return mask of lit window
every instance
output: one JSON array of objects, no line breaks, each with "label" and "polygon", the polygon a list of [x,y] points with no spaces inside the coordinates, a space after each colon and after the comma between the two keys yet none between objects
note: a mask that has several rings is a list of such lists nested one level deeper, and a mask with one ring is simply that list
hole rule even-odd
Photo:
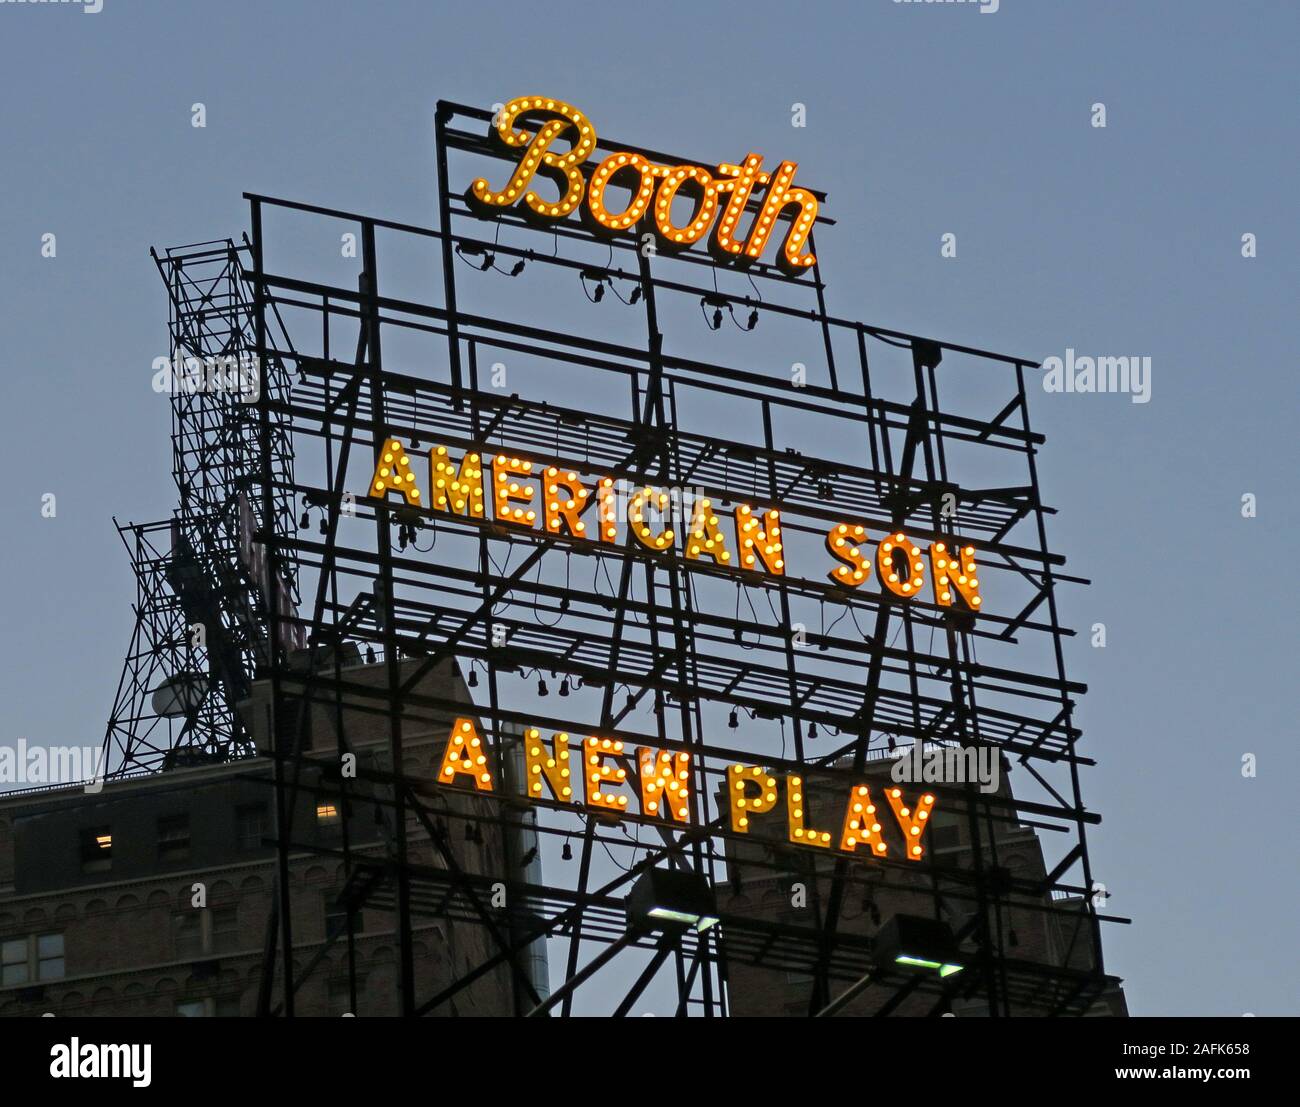
[{"label": "lit window", "polygon": [[81,868],[83,872],[97,872],[108,871],[111,867],[113,839],[110,827],[100,826],[80,830],[80,850]]},{"label": "lit window", "polygon": [[337,825],[339,818],[338,810],[335,804],[331,802],[318,802],[316,809],[317,822],[318,826],[330,826]]}]

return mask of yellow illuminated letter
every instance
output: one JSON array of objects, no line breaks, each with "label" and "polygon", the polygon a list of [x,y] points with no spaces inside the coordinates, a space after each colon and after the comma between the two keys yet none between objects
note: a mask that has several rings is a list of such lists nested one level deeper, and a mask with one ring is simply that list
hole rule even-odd
[{"label": "yellow illuminated letter", "polygon": [[370,497],[385,499],[389,493],[396,492],[402,495],[406,503],[413,506],[420,506],[421,493],[416,484],[406,452],[400,442],[394,438],[386,440],[377,458],[374,474],[370,488]]},{"label": "yellow illuminated letter", "polygon": [[730,559],[730,552],[726,549],[724,537],[718,525],[719,521],[708,498],[701,497],[695,503],[685,555],[687,559],[711,558],[715,563],[726,564]]},{"label": "yellow illuminated letter", "polygon": [[760,572],[760,566],[771,574],[779,576],[784,575],[783,546],[780,537],[781,531],[779,510],[771,509],[765,512],[761,523],[750,506],[741,504],[735,508],[735,518],[738,542],[740,547],[742,567]]},{"label": "yellow illuminated letter", "polygon": [[605,757],[622,755],[624,748],[623,741],[587,737],[585,744],[585,761],[586,797],[587,805],[621,811],[626,807],[629,798],[625,795],[619,795],[609,790],[612,784],[620,784],[626,780],[626,770],[622,768],[613,768],[602,763]]},{"label": "yellow illuminated letter", "polygon": [[635,493],[628,501],[628,515],[634,537],[646,548],[657,551],[665,549],[672,545],[675,533],[670,529],[665,529],[661,534],[655,535],[646,521],[645,511],[648,504],[652,504],[662,512],[670,504],[670,495],[666,492],[657,492],[647,487]]},{"label": "yellow illuminated letter", "polygon": [[525,756],[529,798],[542,799],[544,779],[549,786],[553,797],[562,802],[577,802],[573,792],[570,765],[569,736],[563,732],[555,734],[550,752],[546,750],[538,729],[529,727],[524,734]]},{"label": "yellow illuminated letter", "polygon": [[486,749],[472,721],[462,717],[455,720],[444,751],[438,777],[439,783],[450,784],[456,783],[458,775],[465,775],[471,778],[477,790],[490,792],[494,790],[493,780],[486,753]]},{"label": "yellow illuminated letter", "polygon": [[478,453],[467,453],[458,470],[452,461],[445,446],[438,446],[430,452],[433,510],[466,515],[481,518],[485,515],[482,460]]},{"label": "yellow illuminated letter", "polygon": [[606,476],[600,480],[597,488],[599,535],[601,543],[614,544],[617,540],[617,522],[616,497],[613,479]]},{"label": "yellow illuminated letter", "polygon": [[806,801],[802,780],[799,776],[789,775],[787,779],[787,800],[789,839],[791,842],[825,848],[831,845],[831,833],[805,827],[805,813]]},{"label": "yellow illuminated letter", "polygon": [[585,508],[589,495],[588,490],[580,485],[576,472],[561,473],[556,467],[548,467],[545,474],[544,518],[546,531],[554,533],[566,533],[585,538],[586,524],[579,517]]}]

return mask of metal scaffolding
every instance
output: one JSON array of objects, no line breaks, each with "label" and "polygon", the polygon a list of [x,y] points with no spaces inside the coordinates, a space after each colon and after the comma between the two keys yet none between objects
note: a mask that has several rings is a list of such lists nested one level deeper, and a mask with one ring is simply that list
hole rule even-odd
[{"label": "metal scaffolding", "polygon": [[[639,236],[605,238],[573,221],[540,228],[508,208],[489,222],[456,192],[470,164],[500,176],[510,153],[488,139],[489,112],[440,102],[437,116],[438,226],[433,229],[251,194],[248,238],[170,251],[158,260],[172,300],[172,345],[197,357],[250,354],[260,369],[256,399],[208,389],[173,396],[178,515],[173,523],[129,528],[141,587],[135,640],[108,734],[112,772],[138,770],[183,747],[230,759],[254,752],[238,707],[256,681],[269,688],[283,898],[301,768],[325,763],[304,734],[311,714],[295,705],[366,701],[386,720],[389,770],[331,779],[335,789],[386,805],[393,846],[384,862],[349,859],[357,904],[394,912],[404,1013],[430,1014],[496,966],[512,967],[517,1012],[571,1014],[581,994],[620,994],[613,1013],[627,1014],[660,972],[673,980],[680,1014],[727,1014],[727,964],[760,964],[813,977],[809,1014],[833,1010],[866,977],[898,996],[931,992],[940,1011],[952,986],[873,965],[871,939],[840,928],[842,901],[868,870],[884,884],[923,872],[938,916],[963,919],[955,934],[974,966],[959,986],[1001,1015],[1029,1002],[1055,1013],[1081,1014],[1107,986],[1085,829],[1100,819],[1083,805],[1074,700],[1085,688],[1067,678],[1055,589],[1073,578],[1049,547],[1025,387],[1034,363],[829,315],[820,265],[798,278],[757,261],[743,271],[719,266],[706,250],[648,251]],[[977,613],[810,575],[746,573],[627,541],[617,545],[366,497],[376,460],[390,438],[459,452],[488,448],[656,489],[688,490],[717,504],[779,505],[787,550],[820,548],[830,527],[851,518],[880,533],[975,544],[988,605]],[[734,915],[698,935],[629,930],[622,899],[642,872],[667,865],[725,883],[727,842],[742,841],[713,801],[731,760],[823,781],[856,780],[885,749],[917,740],[940,747],[991,747],[1033,779],[1032,796],[983,794],[973,782],[931,786],[940,802],[963,818],[971,845],[969,867],[837,854],[820,857],[809,926]],[[493,877],[460,870],[446,844],[457,815],[433,804],[443,786],[403,770],[404,723],[416,712],[446,717],[464,706],[425,691],[422,680],[450,658],[466,676],[500,769],[505,737],[528,725],[691,753],[690,823],[537,800],[546,879],[510,878],[509,908],[486,907]],[[438,913],[484,925],[497,952],[430,996],[414,989],[411,917]],[[1006,947],[999,911],[1034,897],[1066,903],[1076,956],[1067,967],[1028,962]],[[1044,882],[1013,879],[998,862],[995,827],[1013,823],[1052,832],[1055,862]],[[149,739],[147,694],[158,678],[203,673],[209,693],[160,738]],[[520,968],[528,946],[541,938],[561,951],[563,984],[544,995]],[[282,1012],[293,1013],[293,942],[286,924],[268,951],[267,974],[280,973]],[[373,658],[384,679],[363,681],[336,660],[345,643]],[[484,795],[503,831],[525,819],[516,796]],[[576,874],[557,880],[551,856],[577,845]],[[605,140],[598,149],[683,161]],[[416,840],[442,862],[412,861]],[[249,529],[262,561],[249,566]]]}]

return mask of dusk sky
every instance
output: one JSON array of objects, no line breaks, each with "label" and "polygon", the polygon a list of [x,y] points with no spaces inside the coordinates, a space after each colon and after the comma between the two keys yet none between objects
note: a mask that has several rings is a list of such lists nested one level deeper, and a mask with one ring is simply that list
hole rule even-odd
[{"label": "dusk sky", "polygon": [[[1107,970],[1121,977],[1134,1015],[1296,1015],[1298,880],[1294,687],[1300,611],[1292,559],[1300,548],[1294,337],[1300,251],[1296,219],[1299,8],[1279,0],[1243,5],[1003,0],[994,12],[959,3],[654,4],[630,8],[532,5],[228,3],[201,5],[106,0],[94,14],[72,4],[0,4],[1,185],[0,356],[6,507],[0,744],[99,745],[132,627],[133,576],[112,521],[165,519],[174,507],[167,398],[152,391],[153,359],[168,354],[165,291],[147,251],[246,232],[246,190],[431,226],[437,221],[432,111],[440,98],[488,108],[515,95],[548,94],[579,105],[613,136],[642,146],[731,161],[754,149],[800,162],[799,179],[829,194],[817,246],[832,314],[1040,361],[1072,355],[1150,358],[1149,402],[1129,394],[1030,393],[1032,424],[1048,441],[1037,459],[1052,546],[1092,585],[1061,590],[1069,676],[1089,685],[1075,720],[1084,728],[1084,800],[1104,821],[1088,838],[1109,911],[1133,922],[1104,930]],[[1106,625],[1105,648],[1090,644],[1095,623]],[[205,105],[206,127],[191,126],[194,104]],[[57,514],[42,517],[44,494],[56,495]],[[793,105],[804,105],[807,126],[792,127]]]}]

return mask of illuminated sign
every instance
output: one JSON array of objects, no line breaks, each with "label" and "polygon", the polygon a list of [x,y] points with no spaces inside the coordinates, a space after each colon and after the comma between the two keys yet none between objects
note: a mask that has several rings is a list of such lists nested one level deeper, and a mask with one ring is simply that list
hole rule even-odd
[{"label": "illuminated sign", "polygon": [[[697,165],[660,165],[630,150],[610,153],[584,176],[583,167],[597,146],[596,130],[588,117],[573,105],[545,97],[512,98],[497,114],[489,134],[520,156],[512,176],[498,188],[482,177],[473,181],[465,196],[470,207],[482,215],[492,215],[513,207],[528,219],[545,224],[560,221],[577,211],[588,228],[603,234],[634,233],[651,228],[662,251],[681,250],[707,239],[707,248],[717,260],[747,264],[761,259],[782,217],[788,217],[788,227],[776,263],[791,275],[805,272],[817,262],[813,253],[804,251],[819,210],[814,194],[793,184],[798,163],[782,160],[772,173],[762,170],[763,156],[750,152],[739,164],[721,163],[712,169]],[[539,174],[553,181],[557,195],[548,200],[531,186]],[[761,204],[744,232],[741,219],[761,188]],[[610,199],[610,185],[627,185],[628,200],[620,206]],[[527,115],[537,120],[535,131],[516,127],[515,123]],[[676,198],[691,202],[689,217],[683,218]],[[568,149],[552,149],[557,140],[567,140]]]},{"label": "illuminated sign", "polygon": [[[469,449],[458,462],[443,444],[429,449],[426,494],[413,466],[411,455],[397,438],[385,439],[368,490],[369,498],[386,502],[398,494],[406,505],[464,518],[533,530],[598,545],[620,545],[618,497],[613,476],[584,477],[575,470],[517,455]],[[640,548],[657,553],[679,552],[688,561],[698,561],[739,574],[788,575],[779,507],[736,504],[725,524],[711,499],[701,496],[691,505],[689,525],[679,534],[664,516],[674,497],[666,490],[634,485],[626,499],[626,533]],[[871,536],[863,524],[847,520],[831,524],[825,536],[825,550],[837,564],[825,574],[836,585],[847,590],[859,589],[876,571],[882,588],[900,599],[915,600],[925,591],[927,575],[935,604],[977,612],[982,603],[974,546],[958,542],[933,541],[925,551],[900,531]],[[580,517],[594,506],[598,509],[594,528]]]},{"label": "illuminated sign", "polygon": [[[620,739],[590,736],[577,739],[562,731],[544,739],[539,727],[524,728],[525,800],[582,808],[614,817],[629,811],[635,799],[644,819],[687,824],[691,818],[691,753],[638,746],[633,756]],[[729,764],[726,769],[725,799],[731,832],[748,835],[758,817],[784,818],[787,841],[795,845],[878,858],[902,856],[909,861],[922,861],[925,853],[924,834],[935,808],[935,795],[924,791],[910,798],[898,786],[878,785],[878,796],[865,781],[849,784],[843,797],[842,817],[832,826],[811,826],[807,781],[796,773],[784,774],[784,780],[760,765]],[[453,722],[437,773],[437,783],[492,794],[498,789],[488,747],[473,720],[461,716]],[[898,837],[892,846],[884,831],[891,821]]]}]

